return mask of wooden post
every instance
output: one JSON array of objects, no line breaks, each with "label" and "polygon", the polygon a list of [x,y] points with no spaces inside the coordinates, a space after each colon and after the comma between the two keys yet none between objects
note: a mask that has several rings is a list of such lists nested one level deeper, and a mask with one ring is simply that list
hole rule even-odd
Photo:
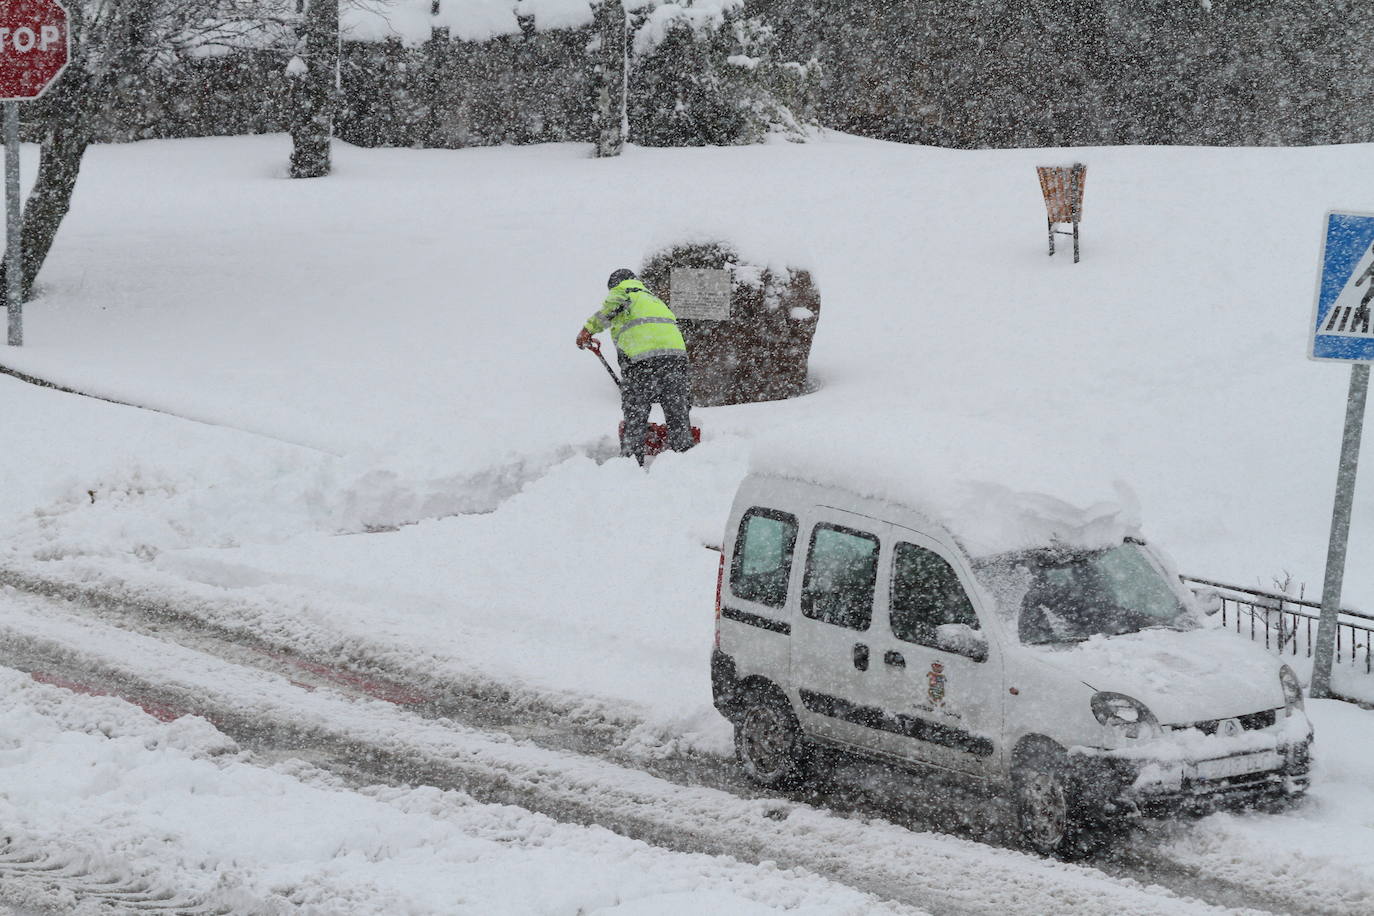
[{"label": "wooden post", "polygon": [[1085,175],[1085,165],[1076,162],[1072,167],[1070,184],[1071,190],[1071,202],[1073,222],[1074,263],[1079,263],[1079,224],[1081,216],[1083,189],[1083,179]]}]

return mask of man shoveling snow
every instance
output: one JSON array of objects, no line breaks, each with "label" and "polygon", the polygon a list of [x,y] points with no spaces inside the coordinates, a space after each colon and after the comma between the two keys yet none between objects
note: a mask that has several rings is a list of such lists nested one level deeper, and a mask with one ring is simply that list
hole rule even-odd
[{"label": "man shoveling snow", "polygon": [[624,421],[621,428],[621,453],[644,464],[650,411],[654,402],[661,403],[668,429],[668,446],[676,451],[686,451],[695,444],[690,423],[690,395],[686,347],[674,315],[664,302],[651,294],[630,270],[622,268],[613,272],[608,279],[609,292],[600,309],[589,318],[575,340],[579,348],[594,347],[593,335],[609,328],[624,378],[620,383]]}]

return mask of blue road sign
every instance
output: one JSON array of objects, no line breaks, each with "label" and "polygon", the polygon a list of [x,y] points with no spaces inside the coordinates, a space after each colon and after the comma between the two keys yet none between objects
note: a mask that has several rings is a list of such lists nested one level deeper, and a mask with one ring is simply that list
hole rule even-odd
[{"label": "blue road sign", "polygon": [[1311,359],[1350,362],[1374,362],[1374,254],[1374,215],[1333,212],[1328,214],[1322,254],[1322,270],[1316,296],[1310,353]]}]

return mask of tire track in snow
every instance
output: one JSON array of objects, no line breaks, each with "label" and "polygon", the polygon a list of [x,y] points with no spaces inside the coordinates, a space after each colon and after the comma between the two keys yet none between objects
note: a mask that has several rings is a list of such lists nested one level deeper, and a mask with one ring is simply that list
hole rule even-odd
[{"label": "tire track in snow", "polygon": [[0,645],[17,667],[56,666],[59,677],[91,671],[129,691],[205,715],[241,744],[272,750],[312,747],[312,762],[358,778],[459,789],[484,802],[515,805],[568,822],[601,826],[666,849],[731,856],[749,862],[771,861],[784,868],[801,868],[892,901],[940,913],[1054,912],[1068,914],[1136,914],[1216,911],[1212,907],[1136,881],[1111,878],[1090,868],[1054,862],[943,835],[916,833],[885,821],[843,817],[780,797],[747,799],[719,790],[673,784],[643,771],[422,717],[379,700],[343,698],[328,691],[306,691],[273,674],[236,665],[183,647],[72,615],[62,604],[12,596],[0,630]]},{"label": "tire track in snow", "polygon": [[232,910],[161,887],[129,867],[92,851],[73,848],[53,851],[50,842],[0,836],[0,901],[40,912],[69,912],[80,902],[84,912],[93,912],[92,907],[111,913],[162,913],[171,916],[227,916]]},{"label": "tire track in snow", "polygon": [[[31,595],[68,602],[68,610],[241,664],[271,671],[314,687],[328,687],[358,696],[368,692],[359,686],[371,682],[373,696],[389,692],[412,695],[418,712],[526,737],[538,737],[568,749],[626,760],[644,758],[622,750],[643,742],[647,724],[630,710],[616,709],[588,698],[547,693],[527,686],[497,681],[475,672],[437,674],[406,664],[397,652],[352,641],[343,644],[321,641],[317,632],[287,630],[267,636],[251,627],[275,609],[245,600],[211,603],[190,594],[164,598],[114,586],[62,579],[0,564],[0,584]],[[651,759],[684,762],[682,754],[656,755]],[[689,755],[692,761],[705,761],[701,755]]]}]

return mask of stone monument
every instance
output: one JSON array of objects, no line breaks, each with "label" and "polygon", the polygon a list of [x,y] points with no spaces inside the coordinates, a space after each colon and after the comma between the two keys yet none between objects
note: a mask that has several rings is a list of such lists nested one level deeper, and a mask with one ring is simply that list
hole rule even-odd
[{"label": "stone monument", "polygon": [[651,256],[639,274],[646,285],[675,311],[687,345],[690,362],[693,403],[701,407],[792,398],[806,392],[808,359],[820,312],[819,294],[808,270],[792,267],[779,270],[746,262],[727,243],[714,243],[680,245]]}]

